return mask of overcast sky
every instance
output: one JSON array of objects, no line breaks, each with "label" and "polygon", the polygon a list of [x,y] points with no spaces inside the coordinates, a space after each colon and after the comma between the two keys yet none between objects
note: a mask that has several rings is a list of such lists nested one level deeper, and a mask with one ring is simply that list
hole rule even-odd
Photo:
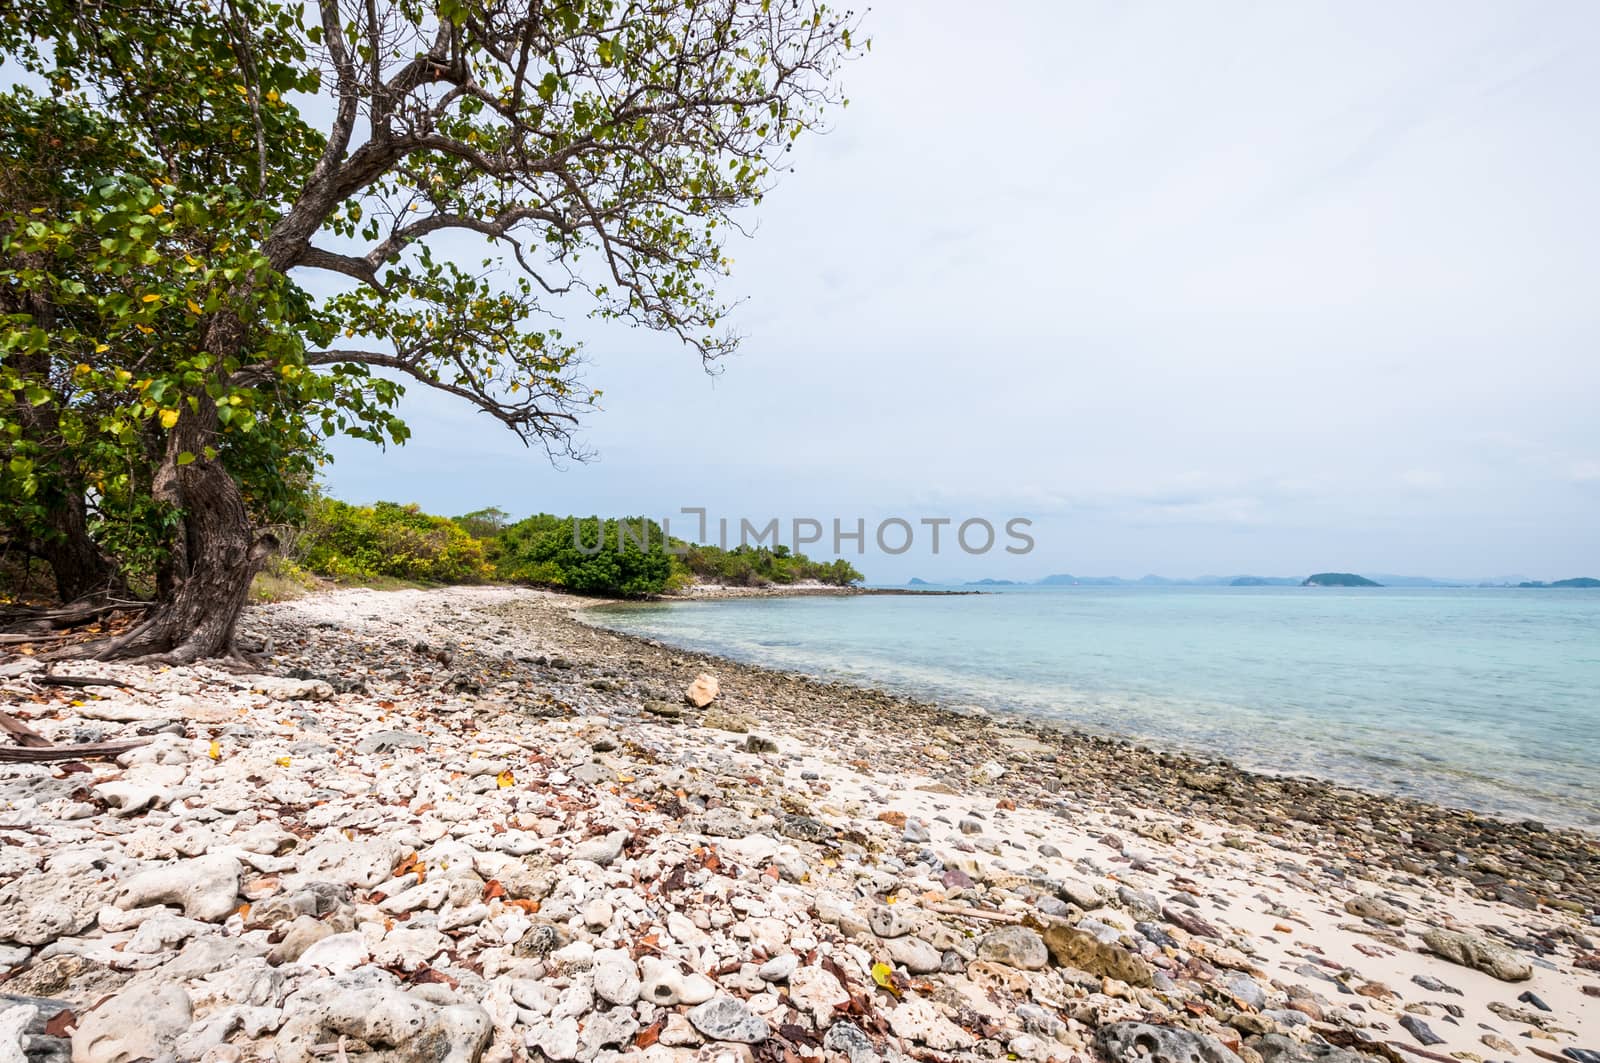
[{"label": "overcast sky", "polygon": [[340,498],[415,501],[432,511],[672,512],[701,505],[714,517],[857,519],[1031,517],[1037,546],[1029,556],[928,554],[852,558],[872,579],[1231,573],[1298,575],[1326,569],[1456,576],[1600,576],[1600,65],[1600,7],[1592,3],[999,3],[981,11],[969,4],[881,0],[866,18],[874,49],[845,72],[850,104],[753,215],[755,240],[732,248],[743,350],[711,379],[691,353],[654,334],[589,326],[575,307],[567,331],[588,338],[589,378],[607,397],[584,434],[598,461],[557,470],[481,415],[414,390],[404,409],[416,435],[397,451],[343,442],[327,482]]}]

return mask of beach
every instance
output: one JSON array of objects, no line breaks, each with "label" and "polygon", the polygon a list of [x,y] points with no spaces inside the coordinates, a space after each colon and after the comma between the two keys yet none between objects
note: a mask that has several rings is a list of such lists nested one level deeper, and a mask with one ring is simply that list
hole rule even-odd
[{"label": "beach", "polygon": [[127,685],[49,687],[27,659],[4,665],[6,700],[51,741],[151,740],[116,760],[0,765],[0,1060],[9,1030],[26,1030],[28,1058],[242,1060],[928,1059],[1000,1058],[1228,1063],[1542,1059],[1595,1063],[1600,1037],[1600,840],[1592,834],[1482,816],[999,716],[963,711],[691,652],[595,627],[585,599],[500,586],[419,591],[342,590],[246,611],[241,641],[262,647],[274,676],[122,664],[62,664],[54,670]]}]

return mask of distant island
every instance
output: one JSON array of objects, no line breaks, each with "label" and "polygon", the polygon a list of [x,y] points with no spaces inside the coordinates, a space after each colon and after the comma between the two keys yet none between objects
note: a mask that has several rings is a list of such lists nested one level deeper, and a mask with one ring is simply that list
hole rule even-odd
[{"label": "distant island", "polygon": [[1542,581],[1528,581],[1517,584],[1518,588],[1533,589],[1578,588],[1592,589],[1600,587],[1600,579],[1588,577],[1578,577],[1546,583]]},{"label": "distant island", "polygon": [[986,578],[981,580],[968,581],[963,585],[970,586],[1018,586],[1022,584],[1017,581],[1001,579]]},{"label": "distant island", "polygon": [[1309,587],[1381,587],[1382,584],[1353,573],[1320,573],[1309,576],[1299,585]]},{"label": "distant island", "polygon": [[1303,584],[1298,578],[1276,577],[1239,576],[1230,581],[1228,585],[1234,587],[1298,586]]},{"label": "distant island", "polygon": [[908,582],[907,586],[931,586],[932,584],[925,580],[917,577],[912,577]]}]

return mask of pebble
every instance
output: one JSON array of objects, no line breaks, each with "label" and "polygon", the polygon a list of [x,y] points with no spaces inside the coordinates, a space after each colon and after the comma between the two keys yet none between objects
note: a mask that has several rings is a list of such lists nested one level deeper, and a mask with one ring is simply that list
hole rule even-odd
[{"label": "pebble", "polygon": [[753,1044],[760,1043],[769,1037],[768,1023],[752,1011],[744,1001],[728,995],[720,995],[691,1009],[687,1014],[690,1023],[702,1034],[711,1040]]},{"label": "pebble", "polygon": [[[590,629],[569,617],[564,599],[500,588],[343,592],[246,612],[245,639],[281,647],[272,666],[292,676],[241,678],[211,669],[75,664],[128,682],[103,713],[27,685],[28,670],[0,674],[6,692],[47,735],[125,738],[160,720],[169,730],[129,756],[70,770],[0,764],[0,1032],[74,1009],[73,1063],[170,1058],[182,1063],[326,1063],[338,1046],[392,1063],[499,1063],[531,1057],[597,1063],[634,1051],[641,1059],[1002,1058],[1191,1063],[1364,1063],[1359,1053],[1321,1038],[1394,1039],[1396,1023],[1439,1052],[1514,1055],[1483,1030],[1510,1023],[1575,1063],[1594,1027],[1569,1006],[1594,948],[1584,923],[1595,880],[1570,835],[1398,805],[1092,738],[1018,727],[1001,716],[956,716],[873,692],[766,673]],[[1485,994],[1478,974],[1447,985],[1448,962],[1537,980],[1515,1008]],[[699,708],[686,693],[708,675],[716,692]]]}]

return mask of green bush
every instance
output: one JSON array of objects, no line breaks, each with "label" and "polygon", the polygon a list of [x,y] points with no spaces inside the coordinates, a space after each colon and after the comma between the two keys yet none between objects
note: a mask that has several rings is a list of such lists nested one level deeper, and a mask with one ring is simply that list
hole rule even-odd
[{"label": "green bush", "polygon": [[581,593],[637,598],[666,591],[673,574],[672,558],[666,553],[666,539],[659,525],[644,518],[609,519],[562,517],[542,513],[507,527],[494,543],[490,556],[494,572],[499,579],[549,586]]},{"label": "green bush", "polygon": [[726,550],[711,545],[679,544],[685,550],[678,560],[687,572],[706,581],[736,586],[788,585],[799,581],[815,581],[838,586],[848,586],[865,578],[848,562],[840,558],[832,562],[814,561],[802,554],[792,553],[787,546],[779,545],[770,548],[745,545]]},{"label": "green bush", "polygon": [[334,578],[368,580],[384,577],[435,583],[475,582],[488,576],[483,545],[450,519],[422,513],[417,506],[380,502],[370,507],[356,506],[330,499],[319,499],[313,504],[300,546],[302,566],[311,571]]}]

